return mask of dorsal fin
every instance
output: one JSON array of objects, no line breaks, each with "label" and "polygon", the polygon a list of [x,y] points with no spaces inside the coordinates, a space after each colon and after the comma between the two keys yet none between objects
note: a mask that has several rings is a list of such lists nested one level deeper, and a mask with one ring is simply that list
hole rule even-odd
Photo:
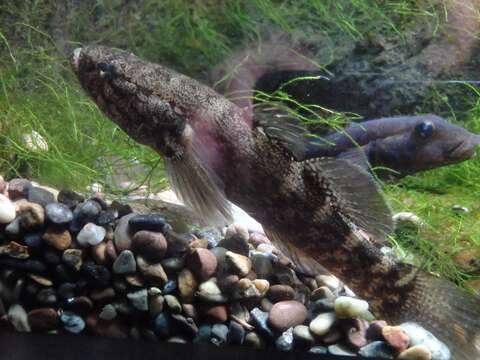
[{"label": "dorsal fin", "polygon": [[254,106],[254,113],[255,125],[262,128],[264,133],[269,139],[280,143],[289,154],[297,161],[303,161],[305,158],[309,132],[299,119],[294,116],[280,105],[273,106],[267,103]]},{"label": "dorsal fin", "polygon": [[369,173],[360,167],[345,160],[328,158],[319,158],[305,161],[305,171],[307,171],[309,177],[313,177],[318,186],[321,186],[323,178],[327,178],[329,183],[337,198],[343,215],[347,216],[353,223],[366,231],[370,234],[378,241],[384,239],[386,234],[391,233],[393,226],[391,212],[384,199],[377,184]]}]

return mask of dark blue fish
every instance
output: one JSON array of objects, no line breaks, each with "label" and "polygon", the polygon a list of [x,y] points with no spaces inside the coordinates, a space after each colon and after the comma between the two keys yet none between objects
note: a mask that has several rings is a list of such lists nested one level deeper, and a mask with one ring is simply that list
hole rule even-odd
[{"label": "dark blue fish", "polygon": [[[461,162],[474,157],[476,153],[476,149],[480,144],[480,135],[471,133],[460,126],[455,125],[436,115],[427,114],[418,116],[409,116],[389,117],[352,124],[343,130],[320,137],[308,137],[305,130],[299,125],[286,125],[281,123],[282,115],[277,122],[278,127],[271,125],[265,129],[269,134],[273,133],[275,137],[287,145],[296,160],[302,160],[323,157],[331,157],[345,159],[362,166],[376,168],[376,173],[382,177],[401,177],[423,171]],[[302,135],[298,138],[294,137],[295,133]]]}]

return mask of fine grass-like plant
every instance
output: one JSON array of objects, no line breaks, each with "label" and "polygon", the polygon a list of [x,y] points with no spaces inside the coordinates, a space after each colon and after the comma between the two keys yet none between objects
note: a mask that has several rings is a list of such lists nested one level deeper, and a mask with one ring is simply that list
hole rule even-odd
[{"label": "fine grass-like plant", "polygon": [[[220,63],[229,55],[251,43],[258,43],[270,33],[279,31],[310,46],[316,62],[324,66],[344,56],[356,43],[405,45],[404,40],[418,24],[430,23],[430,36],[435,36],[439,23],[448,15],[443,1],[396,0],[392,1],[360,0],[316,0],[304,1],[250,0],[215,1],[211,0],[142,0],[135,2],[124,0],[101,0],[69,1],[37,0],[0,2],[0,172],[7,177],[28,176],[44,184],[80,190],[95,182],[105,185],[106,191],[120,194],[133,190],[145,182],[153,191],[166,185],[161,159],[151,150],[136,144],[111,122],[106,120],[91,100],[86,97],[69,69],[68,56],[72,48],[88,44],[101,44],[127,49],[148,60],[168,65],[197,79],[207,79],[211,68]],[[392,237],[392,244],[399,253],[415,253],[421,265],[461,283],[475,279],[476,274],[468,273],[459,268],[452,259],[458,251],[480,248],[480,205],[478,201],[480,190],[480,159],[473,159],[463,163],[408,177],[395,184],[382,184],[394,211],[413,211],[427,224],[415,234],[397,234]],[[259,93],[255,95],[257,101],[289,103],[292,113],[303,121],[339,130],[350,121],[357,119],[354,114],[339,114],[320,107],[296,103],[281,89],[273,94]],[[477,102],[468,113],[458,116],[453,105],[451,118],[457,118],[472,131],[480,133],[480,96],[472,86],[472,100]],[[48,144],[48,151],[32,150],[22,141],[23,135],[38,132]],[[433,112],[435,105],[444,101],[441,94],[419,111]],[[470,208],[470,213],[456,214],[451,210],[454,203]],[[130,180],[132,185],[120,187],[120,183]]]}]

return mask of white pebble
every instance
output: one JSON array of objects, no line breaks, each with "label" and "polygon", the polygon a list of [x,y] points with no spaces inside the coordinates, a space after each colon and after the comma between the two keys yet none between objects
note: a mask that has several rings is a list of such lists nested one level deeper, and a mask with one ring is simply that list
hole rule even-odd
[{"label": "white pebble", "polygon": [[256,249],[257,251],[269,254],[274,253],[272,252],[276,249],[275,248],[272,244],[262,243],[258,245]]},{"label": "white pebble", "polygon": [[309,325],[309,328],[312,333],[318,336],[322,336],[326,334],[330,329],[336,319],[335,313],[331,312],[327,312],[329,313],[324,313],[320,314],[311,321]]},{"label": "white pebble", "polygon": [[450,351],[446,345],[439,340],[431,333],[425,329],[421,326],[413,322],[407,322],[400,325],[402,329],[406,332],[410,339],[410,346],[423,345],[427,347],[430,351],[432,355],[432,360],[451,360],[451,355]]},{"label": "white pebble", "polygon": [[316,277],[317,283],[318,281],[319,286],[326,286],[332,290],[336,290],[336,289],[340,288],[341,284],[340,280],[334,276],[332,275],[319,275]]},{"label": "white pebble", "polygon": [[0,195],[0,223],[3,224],[7,224],[11,222],[15,219],[16,215],[16,210],[14,205],[10,200],[9,198],[1,194]]},{"label": "white pebble", "polygon": [[395,227],[402,226],[408,224],[410,224],[419,227],[423,226],[424,224],[420,217],[419,217],[415,214],[411,212],[400,212],[393,215],[392,219],[395,225]]},{"label": "white pebble", "polygon": [[88,223],[80,231],[77,236],[77,241],[80,245],[85,247],[89,245],[93,246],[97,245],[102,242],[106,235],[106,231],[105,228],[96,225],[92,223]]},{"label": "white pebble", "polygon": [[346,296],[339,296],[335,301],[334,306],[336,315],[340,318],[353,318],[362,315],[368,311],[369,305],[366,301]]},{"label": "white pebble", "polygon": [[49,147],[48,148],[48,144],[46,141],[39,133],[34,130],[32,130],[32,132],[28,134],[24,134],[22,137],[22,140],[27,148],[30,150],[35,151],[48,151]]},{"label": "white pebble", "polygon": [[8,313],[8,318],[11,324],[12,324],[16,331],[21,332],[30,332],[31,330],[28,320],[28,316],[25,310],[20,304],[14,304],[9,307]]}]

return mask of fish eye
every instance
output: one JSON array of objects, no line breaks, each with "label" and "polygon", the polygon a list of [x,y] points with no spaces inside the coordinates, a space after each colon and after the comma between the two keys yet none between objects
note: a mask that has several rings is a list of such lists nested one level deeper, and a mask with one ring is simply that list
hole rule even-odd
[{"label": "fish eye", "polygon": [[425,121],[415,126],[415,133],[419,136],[423,138],[427,138],[431,136],[434,132],[435,128],[433,123],[430,121]]},{"label": "fish eye", "polygon": [[106,62],[102,62],[97,64],[97,68],[100,72],[100,75],[103,76],[106,74],[110,75],[114,74],[113,73],[114,68],[112,64],[104,63]]}]

